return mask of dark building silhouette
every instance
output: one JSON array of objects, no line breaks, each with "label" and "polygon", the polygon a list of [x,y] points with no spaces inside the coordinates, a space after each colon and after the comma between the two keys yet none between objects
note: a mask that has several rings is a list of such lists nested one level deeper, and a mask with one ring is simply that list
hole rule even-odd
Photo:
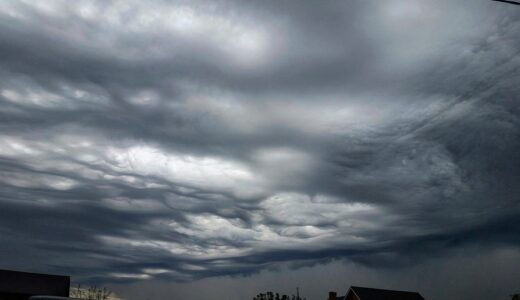
[{"label": "dark building silhouette", "polygon": [[337,296],[337,292],[329,292],[329,298],[326,300],[425,300],[420,294],[416,292],[400,291],[369,288],[352,286],[345,295]]},{"label": "dark building silhouette", "polygon": [[70,282],[70,276],[65,276],[31,273],[6,270],[0,270],[0,300],[28,300],[30,296],[39,295],[44,295],[68,297],[69,296]]}]

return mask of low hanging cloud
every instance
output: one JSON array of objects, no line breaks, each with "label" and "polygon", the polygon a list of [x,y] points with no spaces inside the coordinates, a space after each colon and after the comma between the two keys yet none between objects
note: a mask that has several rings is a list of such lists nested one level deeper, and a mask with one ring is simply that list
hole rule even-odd
[{"label": "low hanging cloud", "polygon": [[341,257],[367,266],[397,268],[464,247],[517,248],[520,244],[519,202],[520,158],[519,77],[520,11],[489,1],[328,1],[318,4],[302,1],[216,2],[154,1],[150,2],[60,1],[30,2],[0,1],[0,242],[1,267],[67,273],[87,281],[108,282],[161,278],[184,281],[223,275],[249,274],[284,263],[310,265]]}]

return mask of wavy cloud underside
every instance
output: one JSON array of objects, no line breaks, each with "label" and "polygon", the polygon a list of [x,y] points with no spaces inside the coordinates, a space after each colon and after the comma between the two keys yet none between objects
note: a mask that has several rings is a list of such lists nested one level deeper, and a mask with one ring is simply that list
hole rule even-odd
[{"label": "wavy cloud underside", "polygon": [[310,3],[304,1],[210,2],[116,1],[0,1],[0,253],[3,267],[65,273],[87,280],[107,282],[159,278],[185,281],[222,275],[249,274],[284,263],[303,267],[341,257],[366,266],[394,268],[414,264],[462,247],[520,247],[520,105],[520,9],[490,1],[406,0],[370,1],[353,0]]}]

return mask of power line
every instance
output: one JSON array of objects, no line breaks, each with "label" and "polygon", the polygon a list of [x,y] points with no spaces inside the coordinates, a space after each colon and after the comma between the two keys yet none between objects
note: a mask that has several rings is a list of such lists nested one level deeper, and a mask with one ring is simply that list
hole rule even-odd
[{"label": "power line", "polygon": [[507,0],[491,0],[493,1],[507,3],[516,5],[520,5],[520,2],[511,1]]}]

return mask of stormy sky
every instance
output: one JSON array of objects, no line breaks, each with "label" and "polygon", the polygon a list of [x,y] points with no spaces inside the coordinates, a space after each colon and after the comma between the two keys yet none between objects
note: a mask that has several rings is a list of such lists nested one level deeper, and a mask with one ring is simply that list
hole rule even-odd
[{"label": "stormy sky", "polygon": [[268,289],[292,294],[298,284],[309,300],[325,299],[329,290],[346,291],[351,284],[420,291],[427,299],[503,299],[520,288],[520,6],[485,0],[466,0],[184,1],[28,1],[0,0],[0,268],[72,275],[74,281],[110,286],[126,299],[247,299]]}]

